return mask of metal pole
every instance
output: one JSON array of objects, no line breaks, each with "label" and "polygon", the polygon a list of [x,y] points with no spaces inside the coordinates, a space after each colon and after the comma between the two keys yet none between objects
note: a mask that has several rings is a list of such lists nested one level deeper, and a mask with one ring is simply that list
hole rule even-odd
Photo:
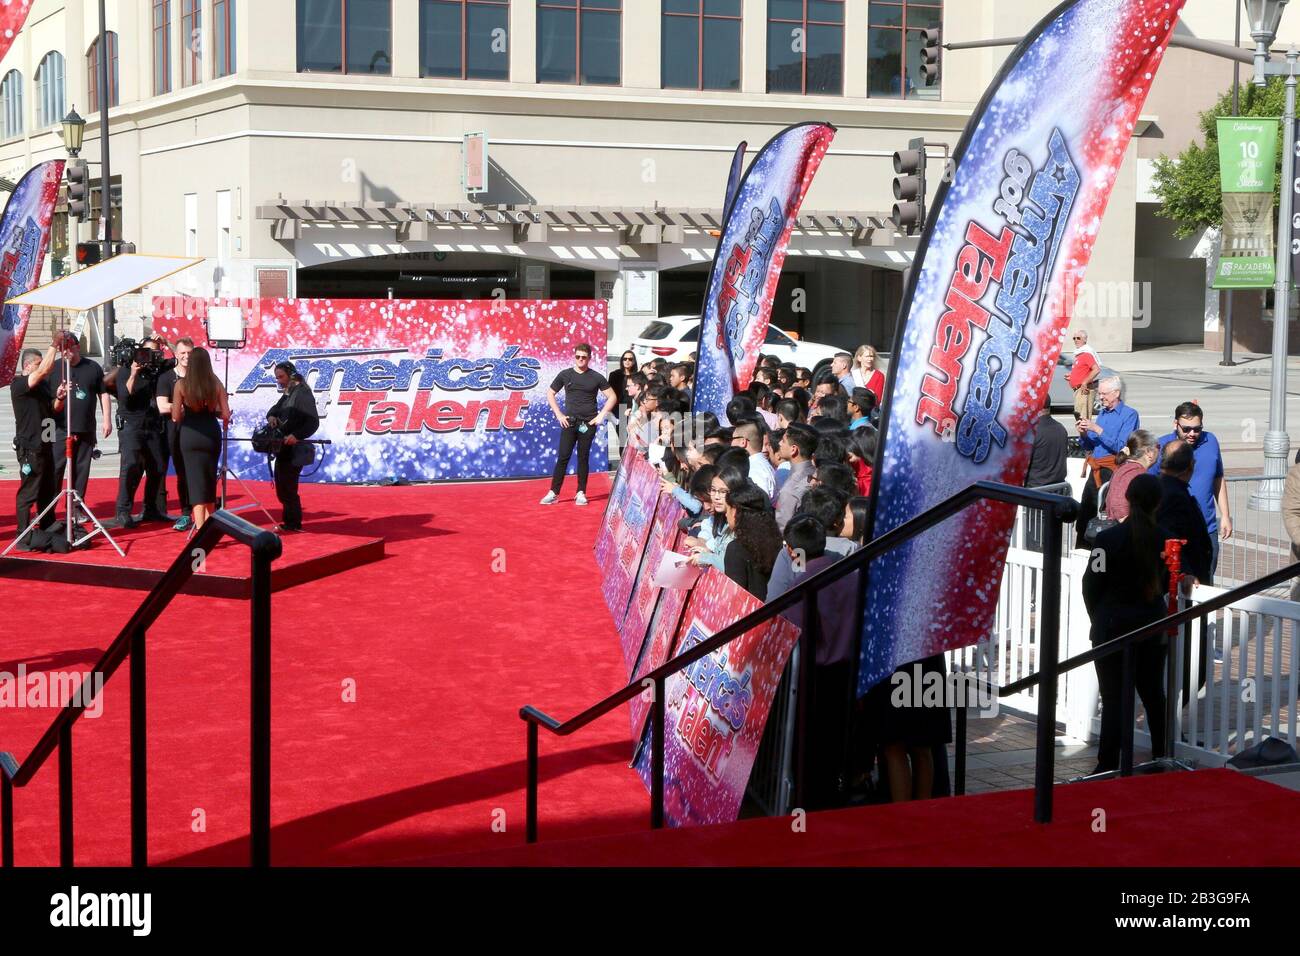
[{"label": "metal pole", "polygon": [[666,712],[664,696],[665,692],[665,680],[661,678],[654,681],[654,692],[655,696],[652,708],[651,815],[651,828],[656,829],[663,828],[665,820],[664,805],[665,762],[664,747]]},{"label": "metal pole", "polygon": [[1272,368],[1268,430],[1263,440],[1265,480],[1251,497],[1249,508],[1265,511],[1279,511],[1285,475],[1288,469],[1289,439],[1286,429],[1286,393],[1291,274],[1290,230],[1293,211],[1293,183],[1296,173],[1295,150],[1296,89],[1297,85],[1296,70],[1300,53],[1293,44],[1286,54],[1288,64],[1283,132],[1284,139],[1276,256],[1276,276],[1273,323]]},{"label": "metal pole", "polygon": [[270,866],[271,714],[271,574],[270,557],[255,552],[252,561],[251,628],[251,760],[250,829],[251,865],[257,869]]},{"label": "metal pole", "polygon": [[73,822],[72,753],[72,744],[71,723],[66,723],[59,729],[58,748],[58,785],[59,797],[58,801],[60,848],[60,866],[70,868],[74,865]]},{"label": "metal pole", "polygon": [[526,801],[526,842],[530,844],[537,842],[538,760],[538,725],[530,719],[527,723],[527,778]]},{"label": "metal pole", "polygon": [[0,770],[0,840],[3,840],[3,846],[0,850],[0,867],[7,869],[13,868],[14,864],[13,829],[13,786],[8,773],[4,770]]},{"label": "metal pole", "polygon": [[1041,612],[1041,654],[1039,670],[1035,781],[1034,820],[1039,823],[1051,823],[1053,807],[1054,758],[1059,651],[1062,521],[1061,515],[1054,509],[1046,514],[1043,538],[1043,598]]},{"label": "metal pole", "polygon": [[147,760],[145,631],[141,627],[132,634],[129,655],[130,681],[130,789],[131,811],[131,858],[133,867],[147,867]]},{"label": "metal pole", "polygon": [[[107,35],[105,0],[99,0],[98,6],[99,22],[98,62],[101,153],[101,219],[103,231],[101,259],[106,262],[112,255],[112,244],[113,240],[109,116],[110,89],[109,84],[109,54]],[[114,303],[111,299],[104,304],[104,344],[105,356],[109,353],[115,341],[115,312]]]},{"label": "metal pole", "polygon": [[[1232,328],[1234,291],[1227,289],[1225,295],[1223,325],[1223,358],[1219,365],[1232,367],[1236,364],[1233,358],[1233,341]],[[1234,70],[1232,108],[1232,116],[1236,118],[1239,114],[1240,74],[1240,63],[1234,60]],[[1242,3],[1237,2],[1234,42],[1234,46],[1240,47],[1241,29]]]}]

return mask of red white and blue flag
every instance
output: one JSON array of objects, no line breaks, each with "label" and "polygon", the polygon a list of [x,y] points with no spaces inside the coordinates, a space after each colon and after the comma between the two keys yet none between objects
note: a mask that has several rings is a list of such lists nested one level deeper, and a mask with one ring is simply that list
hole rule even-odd
[{"label": "red white and blue flag", "polygon": [[725,421],[724,409],[735,393],[748,387],[767,332],[773,301],[793,225],[808,188],[836,131],[827,123],[807,123],[790,127],[775,136],[757,155],[733,194],[728,186],[728,203],[718,246],[708,282],[699,335],[694,412],[713,412]]},{"label": "red white and blue flag", "polygon": [[[1185,0],[1068,0],[1041,22],[1017,47],[973,115],[955,153],[951,181],[940,186],[902,305],[883,420],[872,533],[884,534],[981,479],[1022,485],[1031,451],[1033,428],[1060,352],[1076,295],[1139,113]],[[1015,509],[984,502],[962,513],[874,562],[870,573],[858,684],[860,694],[887,677],[897,666],[983,639],[992,626]]]},{"label": "red white and blue flag", "polygon": [[[0,303],[32,291],[39,281],[49,242],[51,221],[66,163],[62,160],[51,160],[33,167],[21,179],[6,203],[0,222]],[[0,310],[0,387],[10,384],[15,373],[31,310],[31,305],[4,305]]]}]

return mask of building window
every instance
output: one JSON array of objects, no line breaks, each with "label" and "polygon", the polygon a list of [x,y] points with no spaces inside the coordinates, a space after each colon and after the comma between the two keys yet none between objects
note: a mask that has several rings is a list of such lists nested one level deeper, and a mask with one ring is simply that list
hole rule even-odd
[{"label": "building window", "polygon": [[739,90],[741,67],[741,0],[664,0],[662,19],[661,54],[662,84],[664,88],[707,90]]},{"label": "building window", "polygon": [[235,0],[213,0],[213,32],[214,77],[218,78],[234,74],[237,70],[236,59],[236,21]]},{"label": "building window", "polygon": [[58,51],[50,51],[41,61],[36,73],[37,113],[37,127],[44,128],[59,124],[66,112],[65,91],[65,59]]},{"label": "building window", "polygon": [[184,88],[203,81],[202,55],[203,51],[202,8],[202,0],[180,0],[181,8],[181,32],[186,48],[182,56],[182,70],[181,83]]},{"label": "building window", "polygon": [[539,82],[576,83],[591,85],[619,85],[621,81],[621,0],[537,0],[537,78]]},{"label": "building window", "polygon": [[[108,48],[108,107],[119,106],[119,75],[118,36],[114,31],[106,33]],[[89,100],[89,108],[92,113],[100,110],[99,89],[100,84],[99,69],[99,39],[97,36],[87,52],[87,61]]]},{"label": "building window", "polygon": [[153,95],[161,95],[171,91],[170,30],[171,24],[171,0],[154,0],[153,5]]},{"label": "building window", "polygon": [[421,75],[425,77],[445,77],[469,79],[508,80],[509,69],[508,34],[509,0],[420,0],[420,48]]},{"label": "building window", "polygon": [[297,0],[297,23],[299,71],[391,75],[391,0]]},{"label": "building window", "polygon": [[868,96],[884,98],[939,98],[939,86],[926,87],[920,75],[921,30],[941,26],[943,0],[872,0],[869,10],[868,63]]},{"label": "building window", "polygon": [[23,77],[17,70],[8,71],[0,83],[0,103],[3,109],[3,114],[0,118],[0,138],[7,139],[23,135]]},{"label": "building window", "polygon": [[844,0],[768,0],[767,92],[839,95],[843,93]]},{"label": "building window", "polygon": [[217,257],[221,262],[230,259],[232,255],[232,194],[230,190],[223,190],[216,193],[216,214],[217,232],[216,241]]},{"label": "building window", "polygon": [[193,257],[198,255],[198,194],[192,193],[184,195],[184,227],[185,231],[184,240],[185,255]]}]

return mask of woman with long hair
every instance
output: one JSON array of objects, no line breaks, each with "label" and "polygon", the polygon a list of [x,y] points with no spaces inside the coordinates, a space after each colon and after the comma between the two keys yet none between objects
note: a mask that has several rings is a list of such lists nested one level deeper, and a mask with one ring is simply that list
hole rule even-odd
[{"label": "woman with long hair", "polygon": [[620,407],[631,404],[627,389],[627,383],[630,376],[638,372],[639,366],[635,355],[630,349],[622,353],[619,368],[610,373],[608,380],[610,386],[616,393],[618,406]]},{"label": "woman with long hair", "polygon": [[768,585],[776,559],[783,547],[782,536],[775,519],[770,497],[752,481],[747,480],[742,486],[728,493],[726,499],[726,521],[735,538],[726,549],[723,568],[727,576],[762,601],[766,600]]},{"label": "woman with long hair", "polygon": [[692,554],[692,564],[703,567],[711,566],[724,571],[723,559],[728,546],[733,539],[733,532],[726,518],[727,500],[732,491],[741,488],[748,480],[747,475],[737,468],[728,465],[717,469],[709,485],[709,504],[705,506],[704,513],[713,516],[703,518],[698,536],[688,537],[685,542]]},{"label": "woman with long hair", "polygon": [[[1167,613],[1168,571],[1161,557],[1168,535],[1156,525],[1156,513],[1161,501],[1160,479],[1141,473],[1129,482],[1126,491],[1129,512],[1127,520],[1096,535],[1096,546],[1082,581],[1082,595],[1091,620],[1090,640],[1096,646],[1158,620]],[[1151,637],[1135,645],[1134,682],[1145,709],[1154,758],[1165,756],[1165,694],[1163,673],[1166,651],[1164,635]],[[1119,766],[1122,696],[1123,652],[1116,652],[1095,661],[1102,707],[1097,773],[1115,770]]]},{"label": "woman with long hair", "polygon": [[849,463],[854,470],[857,486],[857,495],[870,496],[877,442],[877,431],[869,427],[851,431],[847,442]]},{"label": "woman with long hair", "polygon": [[1130,512],[1126,494],[1129,484],[1136,476],[1147,472],[1158,458],[1159,450],[1157,439],[1149,432],[1143,429],[1137,429],[1129,436],[1125,447],[1116,454],[1116,467],[1108,484],[1105,502],[1105,510],[1108,517],[1121,521],[1125,520]]},{"label": "woman with long hair", "polygon": [[215,509],[217,476],[222,437],[221,423],[228,423],[231,415],[226,391],[213,371],[210,354],[206,348],[193,348],[185,376],[177,380],[172,395],[171,413],[173,422],[178,425],[178,447],[183,458],[188,500],[191,504],[194,530],[200,529]]},{"label": "woman with long hair", "polygon": [[867,388],[875,397],[878,404],[882,401],[885,382],[884,374],[875,367],[878,354],[874,347],[864,344],[858,348],[855,354],[851,373],[855,386]]},{"label": "woman with long hair", "polygon": [[855,496],[848,499],[846,506],[842,536],[859,545],[865,543],[870,498],[863,496]]}]

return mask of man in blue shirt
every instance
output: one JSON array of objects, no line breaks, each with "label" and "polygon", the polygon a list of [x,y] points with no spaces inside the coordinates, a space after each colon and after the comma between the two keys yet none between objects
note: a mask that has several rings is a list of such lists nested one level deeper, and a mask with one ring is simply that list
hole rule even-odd
[{"label": "man in blue shirt", "polygon": [[1158,443],[1161,454],[1157,456],[1157,462],[1148,472],[1159,475],[1159,462],[1167,445],[1176,439],[1184,441],[1193,448],[1194,468],[1189,484],[1189,491],[1199,507],[1209,533],[1212,548],[1211,572],[1216,571],[1220,550],[1220,541],[1231,537],[1232,527],[1221,449],[1215,435],[1204,430],[1202,409],[1193,401],[1178,405],[1174,413],[1174,431],[1159,438]]},{"label": "man in blue shirt", "polygon": [[1097,514],[1098,490],[1101,484],[1109,480],[1114,467],[1114,456],[1126,445],[1128,438],[1140,425],[1139,416],[1136,410],[1124,404],[1121,398],[1123,385],[1119,376],[1111,375],[1102,378],[1098,383],[1098,395],[1102,410],[1093,418],[1081,418],[1076,424],[1081,446],[1087,454],[1091,473],[1084,486],[1077,526],[1076,547],[1085,548],[1084,533],[1088,523]]}]

